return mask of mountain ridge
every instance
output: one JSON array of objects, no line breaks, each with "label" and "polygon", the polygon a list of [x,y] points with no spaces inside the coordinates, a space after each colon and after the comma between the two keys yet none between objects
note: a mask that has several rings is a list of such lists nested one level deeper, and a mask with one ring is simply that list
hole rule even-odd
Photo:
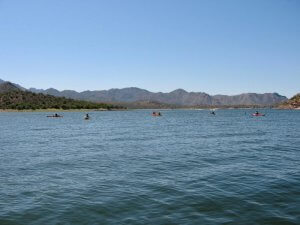
[{"label": "mountain ridge", "polygon": [[17,91],[21,89],[16,85],[10,82],[0,82],[0,93],[3,93],[11,91]]},{"label": "mountain ridge", "polygon": [[51,88],[45,90],[41,89],[30,88],[29,90],[33,92],[49,94],[62,97],[67,97],[77,99],[94,101],[113,102],[123,102],[127,103],[140,101],[145,102],[147,101],[152,102],[157,102],[165,104],[170,104],[184,106],[210,105],[213,106],[236,105],[273,105],[287,100],[287,98],[277,93],[265,93],[261,94],[255,93],[244,93],[237,95],[210,95],[204,92],[188,92],[183,89],[177,89],[173,91],[165,93],[163,92],[153,92],[143,89],[135,87],[129,87],[127,88],[115,88],[107,90],[91,91],[90,90],[79,92],[72,90],[68,90],[58,91],[57,89]]},{"label": "mountain ridge", "polygon": [[[97,102],[118,103],[134,103],[141,102],[143,106],[148,102],[153,104],[172,105],[181,107],[184,106],[188,107],[199,106],[239,106],[237,105],[249,106],[253,105],[258,106],[270,106],[278,104],[288,100],[285,96],[280,95],[277,93],[265,93],[261,94],[257,93],[244,93],[237,95],[224,95],[220,94],[216,95],[210,95],[204,92],[189,92],[181,88],[168,92],[153,92],[136,87],[128,87],[126,88],[114,88],[106,90],[97,90],[93,91],[89,90],[79,92],[72,90],[64,90],[60,91],[54,88],[43,89],[31,88],[27,89],[27,91],[51,95],[58,97],[64,97],[73,99]],[[19,85],[11,83],[23,90],[25,89]]]}]

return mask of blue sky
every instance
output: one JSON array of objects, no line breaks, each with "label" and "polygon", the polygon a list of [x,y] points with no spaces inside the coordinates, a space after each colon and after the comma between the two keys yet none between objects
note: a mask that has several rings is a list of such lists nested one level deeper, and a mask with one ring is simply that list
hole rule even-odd
[{"label": "blue sky", "polygon": [[167,92],[179,88],[189,91],[202,91],[211,94],[236,94],[248,92],[277,92],[289,97],[300,91],[300,1],[296,0],[206,0],[69,0],[0,0],[0,78],[18,83],[26,87],[68,89],[74,89],[78,91],[130,87],[134,86],[150,90]]}]

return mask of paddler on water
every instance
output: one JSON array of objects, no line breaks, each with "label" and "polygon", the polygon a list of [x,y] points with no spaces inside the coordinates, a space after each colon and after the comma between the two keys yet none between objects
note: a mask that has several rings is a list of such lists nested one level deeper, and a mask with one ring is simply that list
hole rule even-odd
[{"label": "paddler on water", "polygon": [[154,112],[153,111],[152,116],[162,116],[160,112]]},{"label": "paddler on water", "polygon": [[90,119],[88,112],[85,117],[86,120]]},{"label": "paddler on water", "polygon": [[57,118],[63,117],[63,116],[56,113],[54,114],[50,115],[46,115],[48,116],[46,117]]},{"label": "paddler on water", "polygon": [[264,116],[266,115],[261,113],[257,111],[251,115],[254,116]]}]

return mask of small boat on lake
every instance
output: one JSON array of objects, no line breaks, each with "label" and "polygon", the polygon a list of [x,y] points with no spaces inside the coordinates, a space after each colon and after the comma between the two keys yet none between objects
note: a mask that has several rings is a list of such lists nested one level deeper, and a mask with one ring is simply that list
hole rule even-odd
[{"label": "small boat on lake", "polygon": [[254,116],[265,116],[265,114],[259,113],[257,110],[256,112],[251,115]]},{"label": "small boat on lake", "polygon": [[54,115],[47,115],[48,118],[59,118],[64,117],[62,115],[58,115],[56,112]]},{"label": "small boat on lake", "polygon": [[152,116],[161,116],[163,115],[159,112],[154,112],[153,111]]}]

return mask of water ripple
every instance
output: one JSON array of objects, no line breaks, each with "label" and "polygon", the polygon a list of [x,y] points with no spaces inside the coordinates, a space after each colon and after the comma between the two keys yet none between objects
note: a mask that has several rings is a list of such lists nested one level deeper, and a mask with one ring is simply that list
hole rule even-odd
[{"label": "water ripple", "polygon": [[48,225],[69,224],[154,224],[158,225],[173,224],[187,225],[202,224],[300,224],[300,153],[300,111],[265,110],[266,118],[251,118],[251,110],[219,110],[216,116],[212,117],[207,110],[164,110],[162,118],[153,118],[149,110],[138,110],[125,112],[91,112],[91,121],[83,121],[81,112],[65,112],[62,120],[54,120],[46,118],[45,113],[0,113],[0,224]]}]

